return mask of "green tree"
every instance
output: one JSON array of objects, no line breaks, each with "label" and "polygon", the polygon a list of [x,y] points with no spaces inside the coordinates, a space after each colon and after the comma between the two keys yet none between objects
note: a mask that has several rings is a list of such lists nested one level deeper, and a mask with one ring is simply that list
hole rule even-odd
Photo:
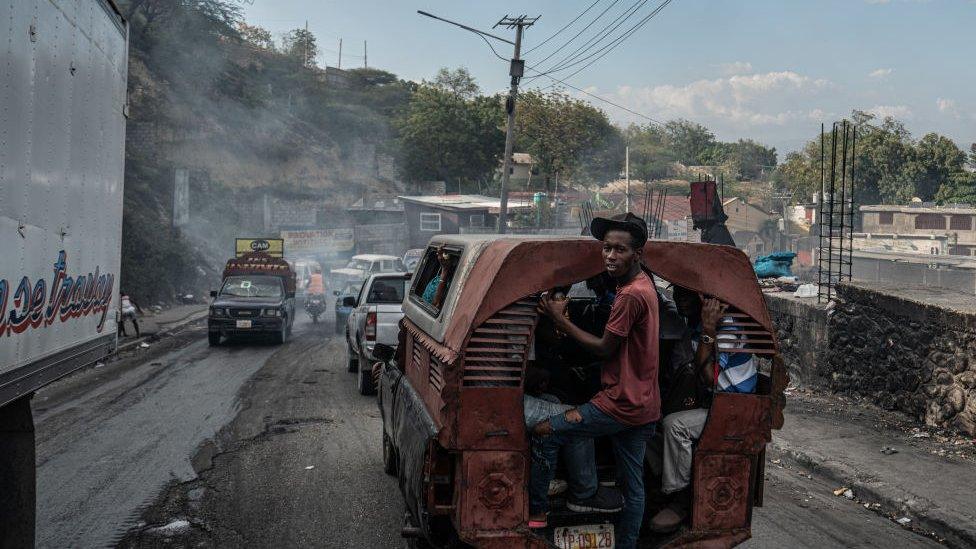
[{"label": "green tree", "polygon": [[919,174],[916,185],[916,194],[924,200],[932,200],[943,184],[949,181],[950,176],[963,171],[966,160],[966,155],[952,140],[935,133],[929,133],[922,137],[915,147],[914,161],[917,165],[916,169]]},{"label": "green tree", "polygon": [[949,204],[953,203],[966,204],[976,206],[976,173],[968,172],[958,172],[951,175],[946,182],[942,184],[936,196],[936,200],[941,204]]},{"label": "green tree", "polygon": [[504,111],[499,99],[492,97],[478,97],[468,100],[431,85],[421,85],[414,93],[404,112],[396,121],[400,151],[400,167],[405,177],[411,181],[442,180],[447,182],[484,181],[490,179],[497,169],[504,147],[505,136],[501,129],[504,118]]},{"label": "green tree", "polygon": [[[605,169],[609,157],[604,153],[611,144],[616,131],[604,112],[583,101],[575,99],[560,91],[546,93],[531,90],[521,95],[517,106],[515,131],[519,150],[530,153],[545,176],[546,191],[552,191],[551,177],[557,175],[561,178],[572,178],[578,175],[582,176]],[[617,173],[622,159],[617,157]],[[590,170],[581,170],[587,166]]]},{"label": "green tree", "polygon": [[270,32],[262,27],[249,25],[242,21],[239,21],[236,26],[242,40],[251,46],[270,51],[275,51],[275,46],[274,41]]},{"label": "green tree", "polygon": [[671,147],[667,132],[661,126],[648,124],[644,126],[631,125],[623,132],[626,143],[630,148],[630,173],[632,178],[647,181],[664,178],[669,175],[672,163],[677,160],[676,154]]},{"label": "green tree", "polygon": [[318,53],[318,48],[315,36],[311,32],[302,28],[298,28],[290,31],[283,36],[282,43],[282,51],[291,58],[298,60],[301,66],[310,67],[316,66],[316,60]]},{"label": "green tree", "polygon": [[665,129],[670,145],[678,160],[687,165],[698,165],[705,164],[709,159],[707,155],[709,149],[715,146],[716,142],[714,134],[704,126],[684,119],[670,121],[665,124]]},{"label": "green tree", "polygon": [[446,68],[439,69],[433,80],[432,84],[437,88],[450,93],[461,99],[468,100],[472,99],[480,93],[480,89],[474,78],[465,67],[460,67],[452,71]]}]

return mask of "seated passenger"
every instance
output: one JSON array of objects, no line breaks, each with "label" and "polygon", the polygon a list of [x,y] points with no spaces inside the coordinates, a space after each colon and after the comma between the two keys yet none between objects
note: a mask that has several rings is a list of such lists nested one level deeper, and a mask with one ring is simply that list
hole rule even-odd
[{"label": "seated passenger", "polygon": [[443,246],[437,249],[437,258],[440,265],[440,270],[428,283],[422,295],[422,299],[437,309],[441,307],[455,267],[455,261],[450,254],[445,252]]},{"label": "seated passenger", "polygon": [[[703,303],[696,292],[675,286],[674,299],[679,311],[686,317],[699,379],[706,389],[721,392],[754,393],[757,381],[757,370],[752,354],[723,352],[723,349],[735,348],[737,336],[723,333],[722,325],[733,322],[731,317],[723,316],[727,306],[715,299],[708,299]],[[663,533],[676,530],[689,512],[690,492],[688,488],[691,477],[693,443],[700,438],[708,416],[708,408],[695,408],[666,415],[661,424],[663,443],[662,492],[673,495],[672,503],[653,517],[651,526],[654,531]],[[713,359],[717,347],[718,352],[717,361]]]},{"label": "seated passenger", "polygon": [[[598,486],[595,455],[593,440],[585,438],[576,438],[562,448],[562,456],[565,461],[569,483],[555,478],[549,483],[548,496],[559,495],[568,489],[571,501],[583,501],[599,490],[604,499],[610,502],[616,511],[623,507],[623,501],[618,491]],[[558,397],[547,393],[550,375],[548,371],[542,368],[530,365],[526,370],[524,385],[524,409],[525,423],[529,433],[536,424],[574,408],[574,406],[561,403]],[[529,528],[539,528],[547,526],[545,521],[534,520],[530,517]],[[533,447],[534,452],[540,451],[538,447]]]}]

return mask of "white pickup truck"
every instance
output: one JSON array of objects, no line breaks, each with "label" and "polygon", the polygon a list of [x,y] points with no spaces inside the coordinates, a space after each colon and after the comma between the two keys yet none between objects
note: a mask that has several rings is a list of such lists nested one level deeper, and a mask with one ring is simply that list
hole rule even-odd
[{"label": "white pickup truck", "polygon": [[358,372],[358,391],[364,395],[375,394],[375,386],[371,374],[371,365],[376,360],[373,356],[373,350],[378,342],[396,348],[398,341],[399,323],[403,316],[403,303],[411,273],[384,273],[371,275],[363,285],[358,296],[344,298],[344,306],[353,308],[347,320],[346,326],[347,358],[349,372]]}]

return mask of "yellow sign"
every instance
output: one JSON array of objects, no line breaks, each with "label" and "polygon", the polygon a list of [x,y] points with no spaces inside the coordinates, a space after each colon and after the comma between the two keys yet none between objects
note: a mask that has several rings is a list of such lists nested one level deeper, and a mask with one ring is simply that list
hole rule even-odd
[{"label": "yellow sign", "polygon": [[257,252],[263,252],[273,257],[283,258],[284,246],[284,240],[280,238],[238,238],[236,241],[236,257],[240,257],[246,253]]}]

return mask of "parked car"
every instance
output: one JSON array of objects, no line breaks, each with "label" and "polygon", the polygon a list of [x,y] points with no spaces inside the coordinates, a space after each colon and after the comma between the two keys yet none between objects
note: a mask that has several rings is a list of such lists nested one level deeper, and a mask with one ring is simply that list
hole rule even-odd
[{"label": "parked car", "polygon": [[347,360],[349,372],[358,372],[358,390],[363,395],[375,394],[375,386],[371,374],[371,364],[376,361],[372,353],[375,345],[381,343],[392,346],[396,346],[400,321],[403,316],[403,302],[410,275],[402,273],[389,273],[369,276],[356,298],[344,298],[344,305],[354,306],[346,322]]},{"label": "parked car", "polygon": [[[441,235],[433,237],[408,289],[397,349],[376,344],[378,401],[383,420],[383,466],[386,473],[397,475],[408,516],[404,534],[419,538],[417,545],[527,548],[582,547],[614,547],[613,515],[568,512],[554,505],[547,529],[528,529],[528,476],[532,458],[523,410],[523,376],[533,351],[537,367],[561,371],[600,360],[579,349],[571,355],[551,352],[561,337],[537,337],[540,293],[591,279],[605,271],[601,242],[592,239],[561,237]],[[741,345],[722,352],[755,354],[771,360],[770,368],[760,374],[756,394],[715,393],[703,433],[696,446],[692,475],[693,510],[689,524],[673,534],[642,533],[639,547],[732,547],[750,538],[753,509],[763,504],[765,449],[773,430],[783,427],[784,388],[789,383],[772,322],[750,262],[742,252],[727,246],[682,242],[649,241],[644,248],[645,268],[660,278],[724,302]],[[424,297],[431,280],[440,272],[438,253],[445,253],[458,263],[455,272],[464,274],[463,284],[449,282],[444,299],[434,304]],[[592,313],[597,297],[571,297],[568,311],[575,324],[602,332],[606,319]],[[599,387],[553,376],[548,390],[568,394],[571,405],[586,402]],[[612,451],[597,452],[597,467],[607,469],[613,479]]]},{"label": "parked car", "polygon": [[330,285],[334,288],[339,288],[350,282],[364,282],[371,274],[390,273],[404,273],[408,271],[399,257],[388,255],[365,254],[353,256],[344,268],[330,270]]},{"label": "parked car", "polygon": [[333,292],[336,297],[335,306],[335,334],[341,334],[345,333],[346,323],[350,313],[356,307],[344,304],[346,298],[351,297],[355,300],[359,294],[363,284],[361,283],[349,283],[344,286],[342,290],[337,290]]}]

